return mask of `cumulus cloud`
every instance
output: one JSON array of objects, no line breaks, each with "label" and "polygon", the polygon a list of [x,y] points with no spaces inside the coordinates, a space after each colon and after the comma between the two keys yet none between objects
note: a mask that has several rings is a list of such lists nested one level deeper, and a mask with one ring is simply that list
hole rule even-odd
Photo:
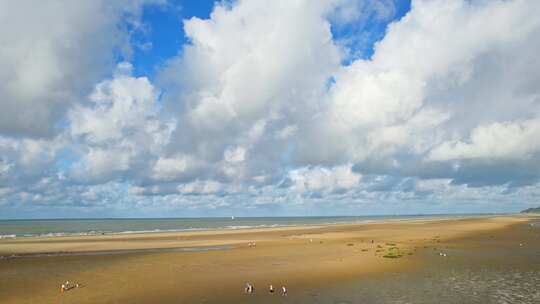
[{"label": "cumulus cloud", "polygon": [[0,185],[17,185],[22,182],[26,182],[31,183],[39,179],[44,175],[50,174],[54,174],[54,170],[51,167],[56,160],[57,153],[62,147],[62,142],[57,139],[50,140],[38,139],[25,139],[19,140],[8,138],[0,137]]},{"label": "cumulus cloud", "polygon": [[429,157],[430,159],[442,161],[456,159],[529,159],[539,152],[540,148],[540,120],[527,120],[516,123],[507,122],[495,123],[485,126],[479,126],[473,129],[467,143],[460,140],[453,142],[444,142],[431,151]]},{"label": "cumulus cloud", "polygon": [[[487,54],[508,52],[508,56],[515,55],[515,45],[536,38],[538,30],[538,22],[525,17],[530,13],[531,4],[523,1],[495,1],[488,3],[480,3],[461,1],[414,1],[411,12],[398,22],[391,24],[383,40],[376,44],[374,56],[369,60],[358,60],[343,68],[336,76],[336,82],[331,90],[322,128],[332,137],[343,136],[354,138],[354,134],[368,134],[382,128],[403,126],[407,124],[422,110],[442,112],[439,116],[456,114],[452,102],[459,103],[459,100],[449,100],[444,104],[440,104],[438,99],[451,98],[469,90],[467,85],[470,78],[491,77],[491,72],[476,62],[482,60]],[[369,156],[369,146],[358,136],[360,142],[332,142],[334,146],[349,153],[348,157],[361,159]],[[475,99],[469,102],[476,104],[495,103],[499,100],[487,100],[477,95]],[[495,60],[491,64],[506,65]],[[451,133],[454,126],[445,126]],[[476,122],[484,117],[480,114]],[[523,106],[531,105],[529,100]],[[511,101],[516,103],[524,98]],[[352,148],[340,147],[345,144]],[[464,108],[468,107],[460,104]]]},{"label": "cumulus cloud", "polygon": [[[295,2],[283,1],[239,1],[232,4],[217,4],[208,20],[193,18],[184,22],[184,29],[191,43],[185,46],[181,56],[172,60],[162,75],[162,81],[177,89],[174,94],[165,97],[169,106],[176,109],[180,116],[178,127],[173,140],[175,148],[184,153],[195,154],[206,161],[214,162],[231,153],[230,146],[261,147],[260,141],[271,140],[266,134],[285,127],[289,116],[304,115],[319,103],[317,99],[324,90],[328,78],[339,66],[341,56],[340,49],[333,43],[330,24],[324,17],[334,5],[331,1],[312,2],[302,1]],[[278,152],[267,144],[262,144],[269,149],[261,157]],[[265,7],[264,12],[259,9]]]},{"label": "cumulus cloud", "polygon": [[210,194],[215,194],[223,190],[223,185],[216,181],[210,180],[204,181],[200,181],[196,181],[184,184],[178,187],[178,191],[183,194],[195,195]]},{"label": "cumulus cloud", "polygon": [[[371,22],[390,22],[396,13],[395,1],[278,1],[244,0],[217,3],[208,19],[193,17],[182,24],[189,42],[159,70],[157,80],[133,76],[130,63],[113,64],[112,49],[125,47],[129,37],[118,25],[120,16],[140,14],[140,2],[123,8],[99,2],[70,4],[52,22],[49,35],[29,22],[26,36],[0,30],[2,58],[0,62],[0,101],[3,110],[0,119],[0,138],[0,201],[78,201],[101,206],[114,200],[144,208],[161,204],[164,208],[209,209],[230,208],[295,211],[313,208],[324,211],[328,202],[344,210],[406,210],[408,202],[423,210],[450,210],[453,203],[463,210],[477,210],[467,205],[489,198],[498,209],[520,197],[525,205],[538,198],[540,154],[540,65],[536,59],[540,46],[540,3],[533,1],[414,0],[407,15],[390,23],[374,47],[372,56],[353,55],[372,45],[364,45],[362,25]],[[9,17],[0,8],[0,20],[10,23],[25,10],[19,5]],[[41,22],[48,21],[54,8],[33,11]],[[377,207],[374,202],[388,202],[390,207]],[[119,191],[120,195],[107,196],[107,191]],[[74,24],[68,29],[55,23]],[[359,31],[342,30],[354,25]],[[427,202],[440,202],[435,208]],[[23,56],[35,48],[31,56]]]},{"label": "cumulus cloud", "polygon": [[345,165],[332,168],[317,167],[313,168],[303,168],[290,171],[288,177],[291,183],[291,190],[299,193],[314,192],[333,192],[353,189],[359,186],[361,176],[351,170],[351,165]]},{"label": "cumulus cloud", "polygon": [[158,180],[173,180],[179,175],[183,173],[187,170],[189,164],[189,160],[185,157],[181,158],[166,158],[160,157],[154,165],[153,170],[152,177]]},{"label": "cumulus cloud", "polygon": [[[119,63],[114,78],[103,81],[96,85],[94,92],[90,95],[89,104],[76,106],[68,114],[70,125],[70,134],[82,159],[73,166],[73,176],[79,179],[95,179],[101,181],[107,181],[120,176],[128,171],[132,172],[147,170],[150,161],[162,152],[164,145],[168,143],[170,134],[174,128],[174,122],[161,119],[157,101],[158,93],[146,77],[131,77],[131,65],[127,63]],[[163,164],[163,160],[158,160],[158,172]]]},{"label": "cumulus cloud", "polygon": [[120,51],[129,57],[129,34],[124,28],[127,23],[136,22],[144,1],[122,1],[113,3],[108,1],[24,1],[0,1],[0,105],[2,109],[0,116],[0,134],[11,135],[22,135],[36,137],[51,136],[57,133],[56,127],[69,105],[76,102],[90,91],[95,82],[108,73],[114,65],[114,51]]}]

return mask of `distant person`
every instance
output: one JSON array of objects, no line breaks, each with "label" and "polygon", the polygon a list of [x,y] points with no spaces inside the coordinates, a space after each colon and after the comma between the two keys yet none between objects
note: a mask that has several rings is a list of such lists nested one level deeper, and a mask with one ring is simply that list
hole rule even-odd
[{"label": "distant person", "polygon": [[287,290],[285,286],[284,285],[281,287],[282,291],[282,296],[287,296]]},{"label": "distant person", "polygon": [[269,291],[272,295],[275,291],[275,290],[272,284],[269,286]]}]

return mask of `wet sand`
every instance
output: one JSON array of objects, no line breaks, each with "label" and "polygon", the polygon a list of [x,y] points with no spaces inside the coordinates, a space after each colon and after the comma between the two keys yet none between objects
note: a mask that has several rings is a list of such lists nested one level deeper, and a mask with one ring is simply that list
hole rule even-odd
[{"label": "wet sand", "polygon": [[[306,290],[302,301],[312,303],[337,303],[341,304],[364,303],[427,303],[483,303],[520,303],[527,304],[540,303],[540,218],[533,217],[529,223],[515,224],[503,229],[475,233],[459,238],[442,241],[433,247],[418,251],[417,259],[421,259],[422,263],[417,267],[403,271],[391,271],[376,274],[318,290]],[[447,257],[440,257],[439,252],[447,253]]]},{"label": "wet sand", "polygon": [[[357,303],[369,299],[369,303],[433,303],[436,298],[422,300],[422,288],[440,295],[451,290],[457,300],[449,303],[470,303],[466,299],[477,299],[466,294],[467,284],[461,286],[453,281],[444,281],[446,276],[454,276],[459,283],[471,271],[467,279],[480,287],[482,279],[482,270],[496,272],[503,268],[505,274],[514,272],[523,278],[520,286],[540,287],[533,278],[539,269],[540,247],[539,229],[530,227],[531,218],[523,216],[503,216],[487,218],[389,222],[366,224],[218,231],[41,238],[0,239],[0,297],[0,303]],[[266,290],[268,283],[278,287],[285,283],[289,290],[289,296],[271,295]],[[59,292],[60,284],[66,280],[78,282],[83,286],[64,293]],[[246,281],[255,285],[255,294],[248,296],[242,293]],[[534,292],[521,291],[534,300]],[[249,242],[256,242],[256,247],[249,246]],[[455,290],[447,286],[454,282]],[[439,256],[443,251],[448,257]],[[492,280],[489,274],[485,280]]]}]

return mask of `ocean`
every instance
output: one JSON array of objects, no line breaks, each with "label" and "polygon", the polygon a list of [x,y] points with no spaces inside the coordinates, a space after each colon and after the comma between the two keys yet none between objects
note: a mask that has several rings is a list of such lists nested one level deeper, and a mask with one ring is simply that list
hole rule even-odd
[{"label": "ocean", "polygon": [[382,216],[333,216],[301,217],[263,217],[209,218],[188,218],[116,219],[52,219],[10,220],[0,220],[0,239],[20,237],[40,236],[51,237],[57,236],[76,235],[116,234],[125,233],[142,233],[161,232],[230,229],[263,228],[331,224],[364,223],[380,221],[397,220],[426,219],[472,217],[482,216],[477,214],[441,214],[437,215],[404,215]]}]

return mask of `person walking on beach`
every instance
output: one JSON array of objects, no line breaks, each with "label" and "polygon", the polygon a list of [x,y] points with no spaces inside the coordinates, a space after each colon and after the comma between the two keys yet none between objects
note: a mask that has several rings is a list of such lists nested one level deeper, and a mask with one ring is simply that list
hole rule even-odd
[{"label": "person walking on beach", "polygon": [[275,290],[274,289],[273,285],[271,283],[269,287],[269,291],[272,295],[273,294]]},{"label": "person walking on beach", "polygon": [[281,287],[282,291],[282,296],[287,296],[287,290],[285,286],[284,285]]}]

